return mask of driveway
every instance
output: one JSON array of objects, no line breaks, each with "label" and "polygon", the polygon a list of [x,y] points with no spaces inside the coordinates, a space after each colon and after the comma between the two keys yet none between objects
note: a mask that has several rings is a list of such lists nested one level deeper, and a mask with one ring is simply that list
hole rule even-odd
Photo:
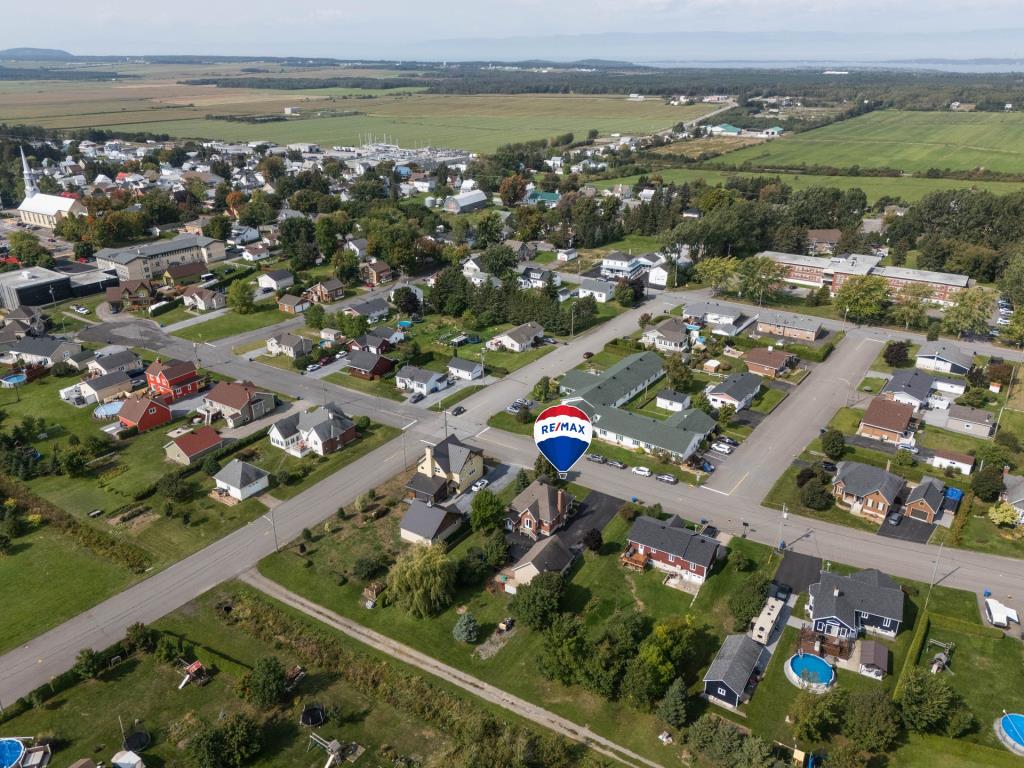
[{"label": "driveway", "polygon": [[776,584],[785,585],[791,588],[794,595],[806,592],[810,584],[817,583],[819,579],[822,562],[821,558],[790,551],[786,551],[776,571],[773,579]]},{"label": "driveway", "polygon": [[922,544],[927,544],[935,528],[935,524],[931,524],[903,515],[899,525],[890,525],[887,518],[879,527],[877,534],[883,537]]},{"label": "driveway", "polygon": [[[520,467],[507,464],[499,464],[485,473],[484,478],[488,480],[487,489],[495,493],[499,493],[513,481],[518,473]],[[449,506],[453,507],[465,515],[469,516],[471,504],[476,492],[468,491],[456,497]]]}]

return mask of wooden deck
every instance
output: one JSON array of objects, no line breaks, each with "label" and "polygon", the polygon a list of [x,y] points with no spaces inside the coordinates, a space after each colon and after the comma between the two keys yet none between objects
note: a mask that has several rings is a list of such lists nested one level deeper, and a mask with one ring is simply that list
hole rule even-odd
[{"label": "wooden deck", "polygon": [[629,548],[620,555],[619,561],[622,566],[631,570],[640,571],[646,570],[649,560],[647,555],[642,554],[631,548]]}]

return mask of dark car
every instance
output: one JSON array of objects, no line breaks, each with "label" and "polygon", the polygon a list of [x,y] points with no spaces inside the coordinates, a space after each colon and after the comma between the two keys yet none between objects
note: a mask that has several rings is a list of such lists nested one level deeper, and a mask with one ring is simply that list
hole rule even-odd
[{"label": "dark car", "polygon": [[821,467],[825,472],[832,473],[836,473],[838,468],[836,464],[830,461],[823,461],[819,463]]},{"label": "dark car", "polygon": [[588,351],[583,353],[583,359],[589,359],[593,357],[594,353]]},{"label": "dark car", "polygon": [[458,416],[464,413],[466,409],[460,405],[454,408],[451,412],[453,416]]},{"label": "dark car", "polygon": [[424,399],[424,395],[418,392],[411,395],[409,399],[410,403],[417,403]]},{"label": "dark car", "polygon": [[716,441],[723,443],[732,447],[739,447],[739,442],[732,438],[725,436],[719,435]]},{"label": "dark car", "polygon": [[604,464],[606,461],[605,457],[599,454],[589,453],[586,456],[587,460],[596,463]]},{"label": "dark car", "polygon": [[790,585],[780,584],[775,584],[775,597],[783,602],[787,602],[792,592]]},{"label": "dark car", "polygon": [[626,465],[620,461],[612,459],[608,459],[606,462],[607,466],[619,469],[625,469]]}]

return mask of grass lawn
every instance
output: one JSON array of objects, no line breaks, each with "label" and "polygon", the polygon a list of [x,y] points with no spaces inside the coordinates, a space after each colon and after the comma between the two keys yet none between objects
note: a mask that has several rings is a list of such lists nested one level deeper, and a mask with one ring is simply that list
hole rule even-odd
[{"label": "grass lawn", "polygon": [[514,371],[530,363],[551,351],[555,347],[547,345],[518,353],[503,351],[493,351],[485,349],[485,342],[497,334],[514,326],[510,324],[501,324],[483,328],[478,331],[467,331],[460,322],[435,314],[424,317],[424,322],[416,324],[406,334],[407,341],[415,340],[424,354],[431,353],[444,365],[453,355],[453,348],[445,342],[463,332],[477,335],[482,340],[478,343],[464,345],[458,348],[458,356],[467,359],[480,360],[482,350],[484,363],[488,373],[499,375]]},{"label": "grass lawn", "polygon": [[[971,510],[962,510],[958,513],[967,517],[961,532],[961,540],[954,546],[1007,557],[1024,558],[1024,540],[1020,529],[1009,529],[999,528],[987,518],[986,513],[990,506],[976,499]],[[944,541],[948,544],[953,544],[951,530],[942,527],[938,527],[932,540],[936,544]]]},{"label": "grass lawn", "polygon": [[916,354],[920,347],[920,344],[911,344],[908,350],[908,358],[906,362],[897,366],[893,366],[886,363],[884,357],[886,345],[882,345],[875,359],[870,366],[870,370],[888,373],[892,373],[896,370],[901,369],[914,369],[916,360],[915,361]]},{"label": "grass lawn", "polygon": [[862,380],[858,386],[859,391],[872,394],[878,394],[888,381],[886,379],[875,377],[867,377]]},{"label": "grass lawn", "polygon": [[769,414],[788,396],[788,392],[781,390],[763,386],[760,392],[751,404],[750,409],[753,411],[764,414]]},{"label": "grass lawn", "polygon": [[232,311],[208,321],[176,331],[173,335],[187,340],[200,342],[213,341],[273,325],[295,317],[278,310],[275,303],[256,303],[254,312],[242,315]]},{"label": "grass lawn", "polygon": [[479,391],[485,388],[486,385],[481,384],[479,385],[469,385],[447,396],[438,402],[430,406],[429,410],[438,412],[443,411],[455,405]]},{"label": "grass lawn", "polygon": [[856,433],[864,413],[862,410],[848,407],[843,407],[838,410],[829,423],[829,427],[836,429],[846,435],[851,435]]},{"label": "grass lawn", "polygon": [[375,396],[401,402],[406,399],[396,388],[393,375],[373,381],[365,380],[354,376],[346,372],[336,372],[324,376],[323,380],[351,389]]},{"label": "grass lawn", "polygon": [[538,251],[532,261],[539,264],[548,264],[553,262],[556,260],[557,256],[556,252],[546,251]]},{"label": "grass lawn", "polygon": [[[276,355],[263,354],[254,358],[255,361],[270,366],[294,373],[298,375],[298,371],[293,364],[293,359],[284,354]],[[263,347],[265,344],[261,344]]]},{"label": "grass lawn", "polygon": [[[503,410],[496,413],[489,418],[487,423],[490,427],[518,434],[531,436],[533,435],[534,415],[526,423],[520,423],[517,419],[517,417]],[[591,449],[596,444],[592,442]]]},{"label": "grass lawn", "polygon": [[277,473],[284,469],[295,471],[309,468],[308,474],[291,484],[275,486],[271,491],[271,495],[282,500],[291,498],[401,434],[399,429],[375,423],[354,442],[348,445],[343,449],[325,457],[321,457],[311,454],[300,459],[270,445],[268,436],[246,449],[255,449],[256,456],[254,464],[272,473]]},{"label": "grass lawn", "polygon": [[789,512],[803,516],[848,526],[862,530],[873,531],[877,529],[878,525],[841,509],[834,504],[826,510],[815,510],[803,505],[800,498],[800,489],[796,484],[796,476],[801,468],[797,465],[792,465],[782,474],[762,501],[762,505],[780,510],[784,505]]},{"label": "grass lawn", "polygon": [[157,316],[153,319],[163,327],[165,327],[178,322],[204,316],[203,313],[192,312],[182,305],[178,305],[173,309]]}]

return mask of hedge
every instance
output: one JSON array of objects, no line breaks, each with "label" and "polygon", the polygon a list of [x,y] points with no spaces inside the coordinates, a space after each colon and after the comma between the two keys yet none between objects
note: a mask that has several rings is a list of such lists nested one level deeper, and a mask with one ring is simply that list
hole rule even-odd
[{"label": "hedge", "polygon": [[932,618],[929,612],[923,611],[917,622],[912,639],[907,651],[905,662],[893,691],[893,700],[898,701],[912,669],[916,666],[926,639]]},{"label": "hedge", "polygon": [[178,307],[183,305],[183,301],[180,296],[174,299],[163,303],[159,306],[151,309],[149,313],[150,317],[156,317],[166,313]]},{"label": "hedge", "polygon": [[255,267],[247,267],[233,272],[220,278],[216,285],[217,289],[225,289],[233,282],[240,279],[244,279],[250,277],[259,270]]}]

